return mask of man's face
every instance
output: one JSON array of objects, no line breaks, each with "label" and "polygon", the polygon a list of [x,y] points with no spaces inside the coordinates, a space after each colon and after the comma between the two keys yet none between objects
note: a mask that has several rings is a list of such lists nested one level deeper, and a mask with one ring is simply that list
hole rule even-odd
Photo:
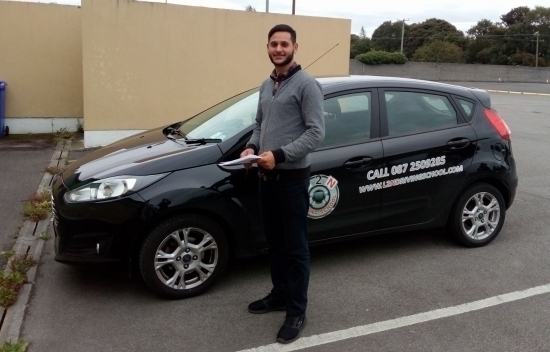
[{"label": "man's face", "polygon": [[275,32],[271,37],[267,45],[267,49],[269,57],[272,63],[276,66],[281,67],[286,65],[292,62],[294,54],[298,48],[298,44],[292,42],[290,33],[286,32]]}]

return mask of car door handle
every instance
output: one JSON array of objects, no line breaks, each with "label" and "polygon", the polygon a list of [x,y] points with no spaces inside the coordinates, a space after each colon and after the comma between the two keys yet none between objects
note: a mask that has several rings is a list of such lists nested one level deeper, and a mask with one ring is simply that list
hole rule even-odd
[{"label": "car door handle", "polygon": [[461,149],[466,147],[470,144],[470,140],[466,138],[457,138],[459,139],[455,139],[448,141],[446,145],[450,148],[448,149],[454,150]]},{"label": "car door handle", "polygon": [[374,159],[370,157],[362,157],[362,158],[358,160],[354,160],[350,159],[350,160],[345,162],[344,165],[345,168],[349,169],[354,168],[359,168],[367,165]]}]

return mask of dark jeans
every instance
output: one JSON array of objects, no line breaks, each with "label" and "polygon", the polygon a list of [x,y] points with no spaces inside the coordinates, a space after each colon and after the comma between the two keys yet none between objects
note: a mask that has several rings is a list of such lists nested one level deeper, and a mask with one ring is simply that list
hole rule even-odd
[{"label": "dark jeans", "polygon": [[287,309],[287,315],[294,317],[305,315],[307,303],[307,295],[310,267],[310,256],[308,244],[307,214],[309,206],[308,195],[309,179],[260,180],[259,193],[265,233],[270,249],[270,262],[273,287],[272,294],[277,297],[286,301]]}]

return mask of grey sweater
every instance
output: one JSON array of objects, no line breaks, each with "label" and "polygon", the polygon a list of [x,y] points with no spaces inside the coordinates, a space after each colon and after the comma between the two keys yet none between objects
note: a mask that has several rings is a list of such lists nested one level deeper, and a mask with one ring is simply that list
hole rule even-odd
[{"label": "grey sweater", "polygon": [[307,73],[300,70],[280,83],[275,95],[273,95],[274,81],[270,78],[266,79],[261,86],[255,128],[248,144],[253,145],[259,154],[268,151],[273,151],[277,164],[275,169],[296,169],[308,167],[311,163],[309,155],[324,139],[323,96],[321,85]]}]

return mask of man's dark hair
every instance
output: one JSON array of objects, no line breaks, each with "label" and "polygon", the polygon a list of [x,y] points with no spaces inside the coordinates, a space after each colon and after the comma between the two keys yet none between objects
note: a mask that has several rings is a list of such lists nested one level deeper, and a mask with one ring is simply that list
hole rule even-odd
[{"label": "man's dark hair", "polygon": [[287,32],[291,35],[291,39],[293,44],[296,43],[296,31],[291,27],[285,24],[281,24],[274,26],[269,32],[268,37],[268,41],[269,41],[273,34],[277,32]]}]

